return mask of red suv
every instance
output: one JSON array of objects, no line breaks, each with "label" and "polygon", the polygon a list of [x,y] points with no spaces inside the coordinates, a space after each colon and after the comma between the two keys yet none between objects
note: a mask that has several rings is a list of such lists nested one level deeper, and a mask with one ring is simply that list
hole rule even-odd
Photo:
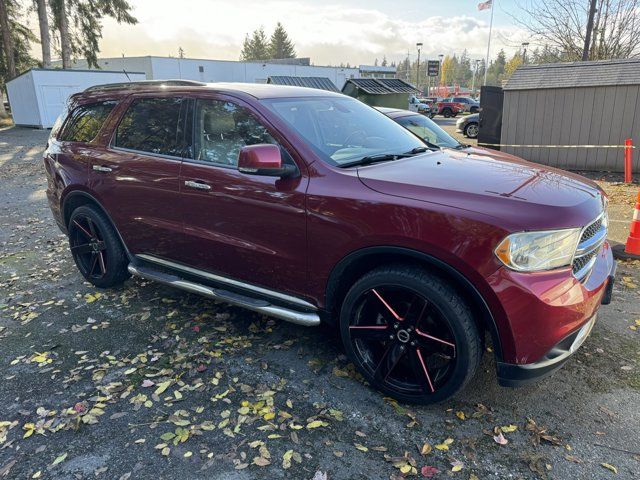
[{"label": "red suv", "polygon": [[558,369],[586,338],[594,324],[599,305],[610,300],[615,265],[607,239],[606,197],[597,185],[578,176],[535,165],[512,156],[475,149],[435,149],[381,113],[350,97],[319,90],[274,85],[210,84],[175,82],[98,86],[74,96],[52,133],[44,156],[51,209],[60,227],[68,234],[71,252],[81,274],[96,287],[112,287],[135,275],[309,327],[326,322],[338,328],[347,354],[370,384],[402,401],[428,403],[448,398],[463,387],[475,373],[484,349],[485,331],[491,336],[500,384],[513,387]]}]

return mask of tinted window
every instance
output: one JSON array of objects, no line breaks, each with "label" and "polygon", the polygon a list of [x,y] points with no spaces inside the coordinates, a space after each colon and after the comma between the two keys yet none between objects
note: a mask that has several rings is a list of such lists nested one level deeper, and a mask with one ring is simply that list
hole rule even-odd
[{"label": "tinted window", "polygon": [[182,98],[145,98],[135,100],[130,106],[119,124],[116,135],[115,146],[139,151],[172,156],[182,156],[183,143],[182,130],[178,128]]},{"label": "tinted window", "polygon": [[63,141],[78,142],[89,142],[94,139],[105,121],[117,102],[113,101],[106,101],[106,102],[84,105],[77,108],[71,113],[60,135],[59,139]]},{"label": "tinted window", "polygon": [[268,143],[273,144],[277,143],[267,130],[249,111],[230,102],[215,100],[199,100],[196,104],[195,121],[194,156],[195,160],[206,161],[231,166],[237,166],[239,152],[242,147],[248,145]]}]

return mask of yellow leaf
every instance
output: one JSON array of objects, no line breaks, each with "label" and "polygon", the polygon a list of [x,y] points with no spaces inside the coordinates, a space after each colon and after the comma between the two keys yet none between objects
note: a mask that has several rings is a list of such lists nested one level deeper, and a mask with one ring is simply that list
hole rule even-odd
[{"label": "yellow leaf", "polygon": [[430,444],[426,443],[422,446],[420,452],[422,455],[426,455],[432,452],[432,448]]},{"label": "yellow leaf", "polygon": [[188,458],[192,456],[194,454],[190,451],[186,451],[188,452],[185,452],[183,456],[186,458]]},{"label": "yellow leaf", "polygon": [[465,413],[462,411],[458,411],[457,410],[456,415],[460,420],[465,420],[466,418]]},{"label": "yellow leaf", "polygon": [[615,474],[619,473],[618,472],[617,468],[614,466],[610,464],[606,463],[600,463],[602,464],[600,465],[609,470]]},{"label": "yellow leaf", "polygon": [[518,427],[515,425],[511,424],[509,425],[500,427],[501,431],[505,433],[511,433],[517,430]]},{"label": "yellow leaf", "polygon": [[445,439],[443,443],[447,445],[451,445],[452,444],[454,440],[452,438],[449,438]]},{"label": "yellow leaf", "polygon": [[400,467],[400,471],[404,474],[409,473],[411,470],[411,465],[407,464],[404,465]]},{"label": "yellow leaf", "polygon": [[325,426],[328,426],[328,423],[320,420],[316,420],[307,424],[307,429],[312,429]]},{"label": "yellow leaf", "polygon": [[275,413],[273,412],[267,412],[263,417],[264,420],[267,421],[273,419],[275,417]]},{"label": "yellow leaf", "polygon": [[365,446],[361,444],[357,443],[355,443],[354,446],[359,450],[363,452],[368,452],[369,449]]},{"label": "yellow leaf", "polygon": [[176,391],[178,390],[174,391],[174,395],[177,400],[179,400],[183,398],[182,394],[178,391]]},{"label": "yellow leaf", "polygon": [[457,464],[452,467],[452,472],[457,472],[463,469],[462,465]]},{"label": "yellow leaf", "polygon": [[289,408],[293,408],[293,405],[291,400],[289,399],[287,399],[286,402],[287,407]]},{"label": "yellow leaf", "polygon": [[62,462],[66,459],[67,455],[66,451],[64,454],[62,454],[55,459],[52,464],[52,466],[54,466]]},{"label": "yellow leaf", "polygon": [[168,447],[164,447],[161,452],[162,455],[164,456],[168,456],[170,452],[170,448]]},{"label": "yellow leaf", "polygon": [[246,415],[250,412],[250,408],[246,406],[245,406],[238,409],[238,413],[242,415]]},{"label": "yellow leaf", "polygon": [[170,380],[157,384],[157,388],[154,392],[155,395],[159,395],[163,393],[170,385],[171,384],[171,380]]},{"label": "yellow leaf", "polygon": [[40,470],[35,473],[34,474],[32,477],[34,479],[40,478],[41,474],[42,474],[41,470]]}]

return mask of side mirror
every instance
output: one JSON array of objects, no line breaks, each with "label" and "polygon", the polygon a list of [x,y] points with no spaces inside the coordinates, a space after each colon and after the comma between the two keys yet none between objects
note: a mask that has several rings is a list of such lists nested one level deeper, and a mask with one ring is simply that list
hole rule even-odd
[{"label": "side mirror", "polygon": [[287,177],[293,175],[297,170],[293,165],[283,165],[281,151],[277,145],[269,144],[257,144],[245,146],[240,149],[238,161],[238,171],[245,174],[266,176],[283,177]]}]

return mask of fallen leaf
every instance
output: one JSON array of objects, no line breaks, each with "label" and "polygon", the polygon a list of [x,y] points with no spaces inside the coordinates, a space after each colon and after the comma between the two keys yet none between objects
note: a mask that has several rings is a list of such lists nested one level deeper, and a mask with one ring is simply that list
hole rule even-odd
[{"label": "fallen leaf", "polygon": [[497,435],[493,436],[494,441],[500,445],[505,445],[509,442],[508,441],[504,436],[502,432],[501,432]]},{"label": "fallen leaf", "polygon": [[437,473],[438,475],[439,471],[436,467],[430,466],[423,466],[421,469],[421,473],[423,477],[428,478],[433,478]]},{"label": "fallen leaf", "polygon": [[66,459],[68,454],[65,452],[57,457],[53,462],[51,465],[54,466],[62,462]]},{"label": "fallen leaf", "polygon": [[606,463],[601,463],[601,466],[609,470],[615,474],[619,473],[618,472],[617,468],[614,466],[610,464]]}]

